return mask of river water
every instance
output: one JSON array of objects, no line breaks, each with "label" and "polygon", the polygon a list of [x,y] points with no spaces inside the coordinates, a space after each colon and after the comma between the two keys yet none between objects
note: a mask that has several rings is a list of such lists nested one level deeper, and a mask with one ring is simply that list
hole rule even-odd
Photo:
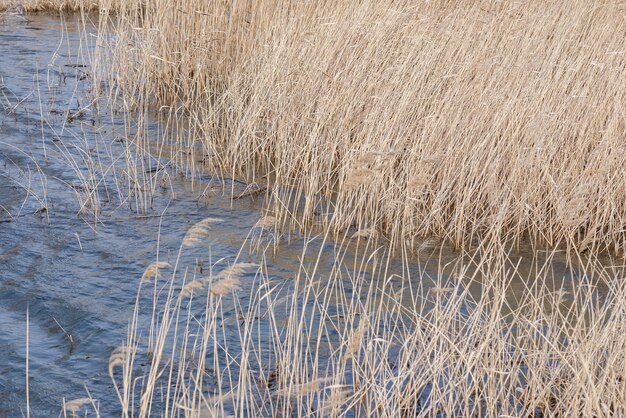
[{"label": "river water", "polygon": [[[224,219],[214,229],[216,238],[210,241],[212,257],[234,259],[251,228],[260,217],[260,203],[249,199],[239,201],[236,210],[231,209],[230,201],[217,193],[199,202],[197,190],[193,191],[187,181],[177,176],[168,179],[167,188],[159,187],[153,210],[138,215],[115,189],[115,181],[106,184],[109,169],[117,164],[116,157],[123,154],[123,122],[112,122],[107,112],[99,113],[82,102],[89,87],[88,64],[78,55],[85,33],[76,19],[63,20],[45,15],[33,15],[27,19],[11,18],[0,23],[0,377],[0,416],[20,416],[26,407],[26,352],[27,318],[29,323],[29,376],[31,413],[35,416],[54,416],[60,412],[63,398],[72,399],[86,396],[85,385],[100,403],[102,416],[116,415],[118,402],[107,372],[108,359],[113,349],[125,342],[127,325],[133,311],[139,279],[147,265],[155,260],[159,235],[162,254],[176,250],[187,229],[196,222],[209,216]],[[100,215],[96,223],[89,203],[83,208],[85,188],[92,185],[98,195]],[[293,268],[290,253],[278,257],[276,268],[286,272]],[[197,257],[207,256],[207,251],[200,251]],[[166,216],[159,216],[167,206]]]},{"label": "river water", "polygon": [[[234,201],[223,195],[220,187],[209,189],[194,185],[169,166],[167,159],[149,155],[139,157],[143,174],[154,184],[152,204],[137,210],[137,196],[128,192],[124,173],[129,152],[127,123],[99,103],[88,102],[92,79],[86,52],[90,38],[95,40],[95,28],[82,26],[77,19],[35,15],[26,20],[16,17],[0,21],[0,416],[21,416],[26,410],[26,366],[28,361],[30,413],[34,416],[56,416],[62,409],[62,401],[86,396],[86,388],[99,403],[101,416],[118,416],[120,407],[108,372],[108,361],[112,351],[126,341],[126,331],[137,297],[137,288],[143,272],[157,256],[172,263],[188,228],[207,217],[218,218],[206,243],[185,253],[188,265],[198,260],[221,260],[260,263],[260,254],[243,250],[253,227],[262,216],[262,199],[245,198]],[[282,245],[274,257],[265,258],[268,274],[277,283],[287,284],[299,267],[304,240]],[[563,278],[556,287],[575,280],[562,261],[554,263]],[[434,265],[452,262],[458,254],[449,249],[441,252]],[[323,276],[334,267],[331,258],[322,261],[318,272]],[[527,285],[513,283],[511,293],[524,292]],[[390,269],[407,272],[400,261],[393,261]],[[332,244],[326,242],[321,249],[332,255]],[[233,183],[238,194],[246,185]],[[201,180],[210,185],[213,179],[205,175]],[[408,269],[430,268],[416,263]],[[150,128],[159,133],[158,120]]]}]

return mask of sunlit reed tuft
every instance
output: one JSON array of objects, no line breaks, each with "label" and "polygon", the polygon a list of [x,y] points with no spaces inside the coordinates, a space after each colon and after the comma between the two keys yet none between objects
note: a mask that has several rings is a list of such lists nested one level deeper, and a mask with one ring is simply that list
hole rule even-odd
[{"label": "sunlit reed tuft", "polygon": [[212,283],[210,291],[213,295],[220,296],[229,294],[240,289],[240,284],[241,276],[247,271],[258,266],[257,264],[249,263],[236,263],[231,266],[223,270],[216,275],[217,280]]},{"label": "sunlit reed tuft", "polygon": [[141,281],[145,283],[157,278],[160,277],[161,273],[160,270],[172,267],[168,262],[159,261],[150,264],[144,271],[142,276]]},{"label": "sunlit reed tuft", "polygon": [[219,222],[222,222],[222,220],[217,218],[213,218],[209,217],[193,225],[187,232],[182,242],[183,247],[187,247],[201,243],[206,239],[209,233],[211,224]]},{"label": "sunlit reed tuft", "polygon": [[88,405],[92,405],[92,403],[96,401],[89,398],[81,398],[72,400],[65,402],[65,411],[66,411],[72,414],[72,417],[76,416],[78,411],[83,407]]}]

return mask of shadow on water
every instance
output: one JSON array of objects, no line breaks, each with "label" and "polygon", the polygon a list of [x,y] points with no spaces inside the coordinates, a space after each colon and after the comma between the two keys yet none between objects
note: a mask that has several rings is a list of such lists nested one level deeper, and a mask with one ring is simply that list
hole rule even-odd
[{"label": "shadow on water", "polygon": [[[233,202],[219,191],[207,196],[204,189],[192,186],[172,168],[142,170],[153,176],[157,185],[152,206],[147,212],[137,213],[132,207],[133,198],[124,175],[127,127],[103,106],[88,105],[89,63],[79,52],[86,48],[83,42],[96,32],[92,27],[83,28],[75,18],[65,20],[37,14],[26,21],[9,19],[0,24],[0,416],[15,416],[25,408],[26,312],[30,315],[29,351],[31,412],[36,416],[50,416],[61,410],[62,399],[85,397],[85,386],[99,403],[101,416],[117,415],[118,403],[108,373],[108,358],[112,351],[126,341],[126,330],[136,299],[137,288],[144,269],[155,260],[158,248],[159,258],[173,263],[187,229],[207,216],[222,220],[213,224],[207,245],[197,246],[185,252],[187,265],[220,260],[231,264],[244,246],[238,261],[259,263],[260,254],[245,250],[250,231],[262,215],[262,199],[239,199]],[[389,272],[400,276],[431,277],[431,283],[420,283],[425,288],[449,284],[459,253],[449,249],[427,248],[423,255],[431,261],[422,263],[415,259],[408,266],[397,259],[390,262]],[[265,260],[269,277],[286,288],[300,267],[304,237],[282,246],[273,258]],[[564,260],[556,260],[555,289],[574,280]],[[321,278],[329,276],[335,262],[331,256],[322,260],[317,271]],[[531,285],[519,281],[511,284],[512,300]],[[334,243],[326,242],[312,251],[334,254]],[[519,276],[532,277],[532,265],[525,266]],[[358,252],[354,244],[346,250],[356,261]],[[166,172],[166,181],[160,184],[161,171]],[[241,194],[245,185],[235,184]]]}]

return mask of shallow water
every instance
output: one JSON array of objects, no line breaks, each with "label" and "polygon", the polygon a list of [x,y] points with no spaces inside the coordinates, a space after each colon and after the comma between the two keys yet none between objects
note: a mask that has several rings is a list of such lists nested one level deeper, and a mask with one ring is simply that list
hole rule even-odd
[{"label": "shallow water", "polygon": [[[185,264],[193,266],[195,260],[233,262],[257,220],[262,216],[262,199],[240,199],[233,202],[221,194],[221,187],[203,198],[204,191],[165,166],[168,161],[146,156],[145,165],[159,169],[154,175],[157,182],[153,205],[138,214],[134,199],[125,197],[125,180],[114,176],[123,170],[127,131],[123,121],[108,113],[105,106],[86,105],[91,80],[88,65],[79,52],[88,50],[83,41],[96,31],[92,27],[83,32],[77,20],[35,15],[28,21],[14,19],[0,22],[0,407],[0,416],[20,416],[26,405],[26,345],[28,325],[30,407],[33,416],[52,416],[61,412],[62,399],[86,397],[85,386],[99,403],[101,416],[114,416],[120,412],[108,371],[108,359],[113,349],[124,343],[142,272],[157,257],[173,262],[186,231],[196,222],[208,217],[223,219],[213,225],[207,243],[185,251]],[[297,238],[291,245],[283,245],[274,258],[266,260],[269,274],[277,284],[288,284],[300,265],[303,241]],[[446,248],[431,265],[414,263],[410,269],[435,271],[438,264],[452,263],[459,254]],[[318,273],[323,278],[333,268],[333,245],[329,242],[322,247],[329,257],[322,260]],[[570,286],[575,279],[561,260],[554,267]],[[85,207],[85,195],[89,191],[98,196],[99,217],[93,217],[94,203]],[[259,255],[243,251],[238,261],[259,262]],[[511,284],[511,295],[526,292],[525,282]],[[394,259],[390,271],[402,271],[402,265]],[[434,286],[437,274],[433,273],[433,281],[422,285]],[[244,186],[237,182],[234,187],[241,193]]]},{"label": "shallow water", "polygon": [[[19,416],[26,406],[25,382],[27,311],[30,319],[29,342],[30,406],[34,416],[50,416],[61,411],[62,398],[71,399],[85,396],[85,385],[100,403],[102,416],[115,415],[117,402],[107,371],[108,358],[112,350],[125,341],[126,329],[135,301],[138,282],[145,267],[155,259],[159,229],[162,254],[176,250],[189,225],[208,216],[224,219],[214,231],[219,238],[210,241],[212,257],[233,259],[251,227],[259,218],[259,203],[243,202],[233,211],[228,200],[218,194],[207,203],[198,204],[197,195],[183,179],[177,178],[170,183],[176,188],[177,200],[171,200],[170,190],[164,189],[155,201],[158,210],[139,216],[110,189],[114,184],[100,184],[96,187],[102,198],[101,215],[96,225],[89,214],[81,215],[77,189],[81,188],[81,176],[90,176],[82,161],[83,150],[90,150],[97,158],[96,144],[105,144],[111,149],[99,156],[120,155],[123,151],[111,132],[103,134],[97,119],[108,117],[89,109],[76,121],[68,122],[67,111],[76,112],[90,80],[79,80],[86,68],[77,55],[81,34],[76,20],[62,21],[57,18],[38,15],[29,17],[30,23],[16,20],[0,23],[0,103],[0,293],[0,416]],[[151,216],[160,214],[167,204],[165,217]],[[76,169],[67,161],[76,159]],[[206,249],[195,255],[206,257]],[[286,263],[281,268],[287,270],[291,267]]]}]

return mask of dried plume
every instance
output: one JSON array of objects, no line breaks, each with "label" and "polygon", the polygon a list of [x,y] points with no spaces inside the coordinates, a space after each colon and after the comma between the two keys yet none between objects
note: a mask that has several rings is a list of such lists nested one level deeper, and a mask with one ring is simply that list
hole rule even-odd
[{"label": "dried plume", "polygon": [[242,275],[251,268],[259,266],[253,263],[236,263],[231,266],[223,270],[216,275],[217,281],[213,283],[210,291],[214,295],[218,296],[228,294],[240,289],[240,280]]},{"label": "dried plume", "polygon": [[180,293],[180,297],[183,298],[188,298],[198,291],[199,291],[204,287],[204,283],[200,281],[196,280],[195,280],[186,284],[183,288]]},{"label": "dried plume", "polygon": [[318,392],[320,389],[322,384],[328,381],[328,378],[319,378],[308,382],[292,385],[283,389],[277,391],[276,394],[283,396],[292,396],[299,397],[304,396],[308,394]]},{"label": "dried plume", "polygon": [[363,316],[361,319],[358,327],[352,331],[348,342],[346,351],[344,357],[344,361],[353,358],[358,352],[360,348],[369,320],[367,316]]},{"label": "dried plume", "polygon": [[375,228],[371,227],[373,228],[367,228],[361,229],[355,232],[352,236],[352,238],[361,238],[374,239],[378,237],[378,232]]},{"label": "dried plume", "polygon": [[121,366],[123,367],[127,362],[130,356],[134,353],[135,349],[134,347],[126,346],[120,346],[115,349],[112,353],[109,359],[109,373],[112,378],[115,367]]},{"label": "dried plume", "polygon": [[210,228],[211,224],[224,221],[222,219],[209,217],[195,224],[188,230],[182,243],[183,247],[188,247],[202,242],[208,235]]},{"label": "dried plume", "polygon": [[254,228],[270,228],[275,226],[277,221],[277,218],[273,216],[269,215],[266,215],[261,218],[255,223]]},{"label": "dried plume", "polygon": [[142,276],[141,281],[144,283],[149,282],[153,279],[160,277],[160,269],[170,268],[172,266],[168,262],[160,261],[158,262],[154,262],[149,265],[145,270]]},{"label": "dried plume", "polygon": [[351,171],[345,181],[344,186],[349,190],[356,189],[363,186],[372,180],[375,175],[376,175],[376,171],[367,168],[361,167],[355,169]]},{"label": "dried plume", "polygon": [[84,406],[88,405],[92,405],[94,401],[90,398],[78,398],[80,399],[76,399],[65,402],[65,406],[64,407],[65,411],[70,412],[74,417],[78,411]]},{"label": "dried plume", "polygon": [[451,287],[433,287],[429,289],[428,288],[428,292],[432,294],[437,295],[446,294],[451,292],[455,289]]}]

